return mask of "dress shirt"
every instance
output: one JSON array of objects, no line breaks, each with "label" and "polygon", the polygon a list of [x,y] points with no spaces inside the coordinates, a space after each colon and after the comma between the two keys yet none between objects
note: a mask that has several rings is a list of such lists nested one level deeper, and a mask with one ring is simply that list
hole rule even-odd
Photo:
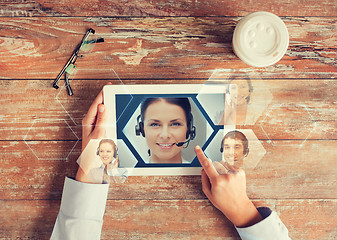
[{"label": "dress shirt", "polygon": [[[92,184],[79,182],[67,177],[65,181],[61,203],[60,210],[55,223],[51,238],[53,240],[74,240],[78,239],[83,240],[91,240],[100,239],[101,232],[109,185],[107,184]],[[289,240],[287,229],[281,221],[276,213],[265,207],[257,208],[264,219],[258,223],[252,226],[244,228],[236,228],[242,240]]]},{"label": "dress shirt", "polygon": [[107,184],[89,184],[76,181],[70,178],[66,178],[63,191],[60,210],[55,223],[51,238],[53,240],[74,240],[78,239],[85,240],[91,240],[100,239],[101,232],[107,197],[109,185]]}]

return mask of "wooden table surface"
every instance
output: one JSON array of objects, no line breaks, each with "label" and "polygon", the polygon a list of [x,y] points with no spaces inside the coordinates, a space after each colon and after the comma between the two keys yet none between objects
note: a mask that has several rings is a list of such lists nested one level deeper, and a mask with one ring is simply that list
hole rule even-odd
[{"label": "wooden table surface", "polygon": [[[292,239],[337,239],[337,170],[336,166],[337,142],[337,80],[337,0],[308,1],[218,0],[192,1],[183,0],[169,1],[164,0],[144,1],[73,0],[47,1],[38,0],[22,1],[0,0],[0,89],[1,93],[0,130],[1,138],[0,167],[0,239],[49,239],[58,211],[65,176],[74,176],[78,166],[76,162],[81,150],[81,120],[96,95],[109,80],[118,84],[118,77],[126,84],[156,83],[171,84],[205,83],[215,70],[222,69],[240,76],[245,73],[257,73],[273,95],[272,101],[252,129],[266,150],[266,154],[254,170],[247,172],[247,189],[249,197],[259,206],[269,206],[276,211],[289,230]],[[110,186],[101,239],[240,239],[230,222],[215,209],[202,193],[200,176],[152,176],[148,177],[129,177],[125,183]],[[289,47],[284,57],[275,65],[264,68],[254,68],[247,65],[236,57],[231,46],[233,31],[239,20],[249,13],[262,10],[271,12],[281,17],[288,29],[290,37]],[[104,37],[105,42],[96,45],[93,51],[77,62],[78,71],[71,83],[75,96],[68,96],[65,89],[54,90],[52,83],[66,62],[86,31],[90,27],[95,28],[97,36]]]}]

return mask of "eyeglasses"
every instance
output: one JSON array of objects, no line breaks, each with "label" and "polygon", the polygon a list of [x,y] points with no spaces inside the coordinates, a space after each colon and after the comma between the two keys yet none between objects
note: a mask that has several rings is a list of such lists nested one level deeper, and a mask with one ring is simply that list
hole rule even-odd
[{"label": "eyeglasses", "polygon": [[57,84],[64,73],[65,77],[65,84],[67,89],[68,95],[72,96],[73,92],[70,86],[69,77],[74,71],[76,67],[75,64],[78,58],[82,58],[83,57],[83,53],[90,51],[93,47],[95,43],[104,42],[104,38],[98,38],[98,39],[91,37],[90,39],[89,35],[91,34],[95,34],[95,30],[91,28],[90,28],[85,34],[81,42],[74,51],[73,53],[61,71],[58,75],[53,84],[53,87],[56,89],[60,88]]}]

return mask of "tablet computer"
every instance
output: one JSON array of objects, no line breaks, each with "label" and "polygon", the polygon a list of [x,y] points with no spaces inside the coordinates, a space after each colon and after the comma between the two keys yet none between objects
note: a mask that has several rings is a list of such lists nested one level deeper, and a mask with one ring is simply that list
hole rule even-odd
[{"label": "tablet computer", "polygon": [[201,167],[193,149],[198,144],[204,151],[223,127],[217,124],[221,109],[224,109],[224,86],[197,84],[138,84],[136,85],[106,85],[103,90],[104,102],[108,112],[107,136],[117,142],[117,149],[121,168],[127,168],[129,176],[170,175],[200,175]]}]

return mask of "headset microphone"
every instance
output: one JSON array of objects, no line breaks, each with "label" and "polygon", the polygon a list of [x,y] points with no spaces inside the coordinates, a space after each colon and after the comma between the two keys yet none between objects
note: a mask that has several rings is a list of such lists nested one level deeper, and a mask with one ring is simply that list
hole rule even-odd
[{"label": "headset microphone", "polygon": [[186,136],[187,139],[188,137],[188,140],[184,142],[180,142],[176,143],[176,146],[180,147],[184,145],[186,143],[188,144],[183,148],[187,148],[189,144],[189,142],[195,138],[196,134],[196,128],[197,127],[193,126],[193,118],[192,114],[190,114],[191,124],[191,125],[188,130]]},{"label": "headset microphone", "polygon": [[189,142],[189,140],[185,142],[179,142],[175,144],[179,147],[183,146],[186,142]]},{"label": "headset microphone", "polygon": [[180,147],[184,145],[186,143],[188,144],[183,148],[187,148],[189,144],[189,142],[193,139],[189,138],[187,141],[183,142],[174,143],[176,144],[176,146]]}]

